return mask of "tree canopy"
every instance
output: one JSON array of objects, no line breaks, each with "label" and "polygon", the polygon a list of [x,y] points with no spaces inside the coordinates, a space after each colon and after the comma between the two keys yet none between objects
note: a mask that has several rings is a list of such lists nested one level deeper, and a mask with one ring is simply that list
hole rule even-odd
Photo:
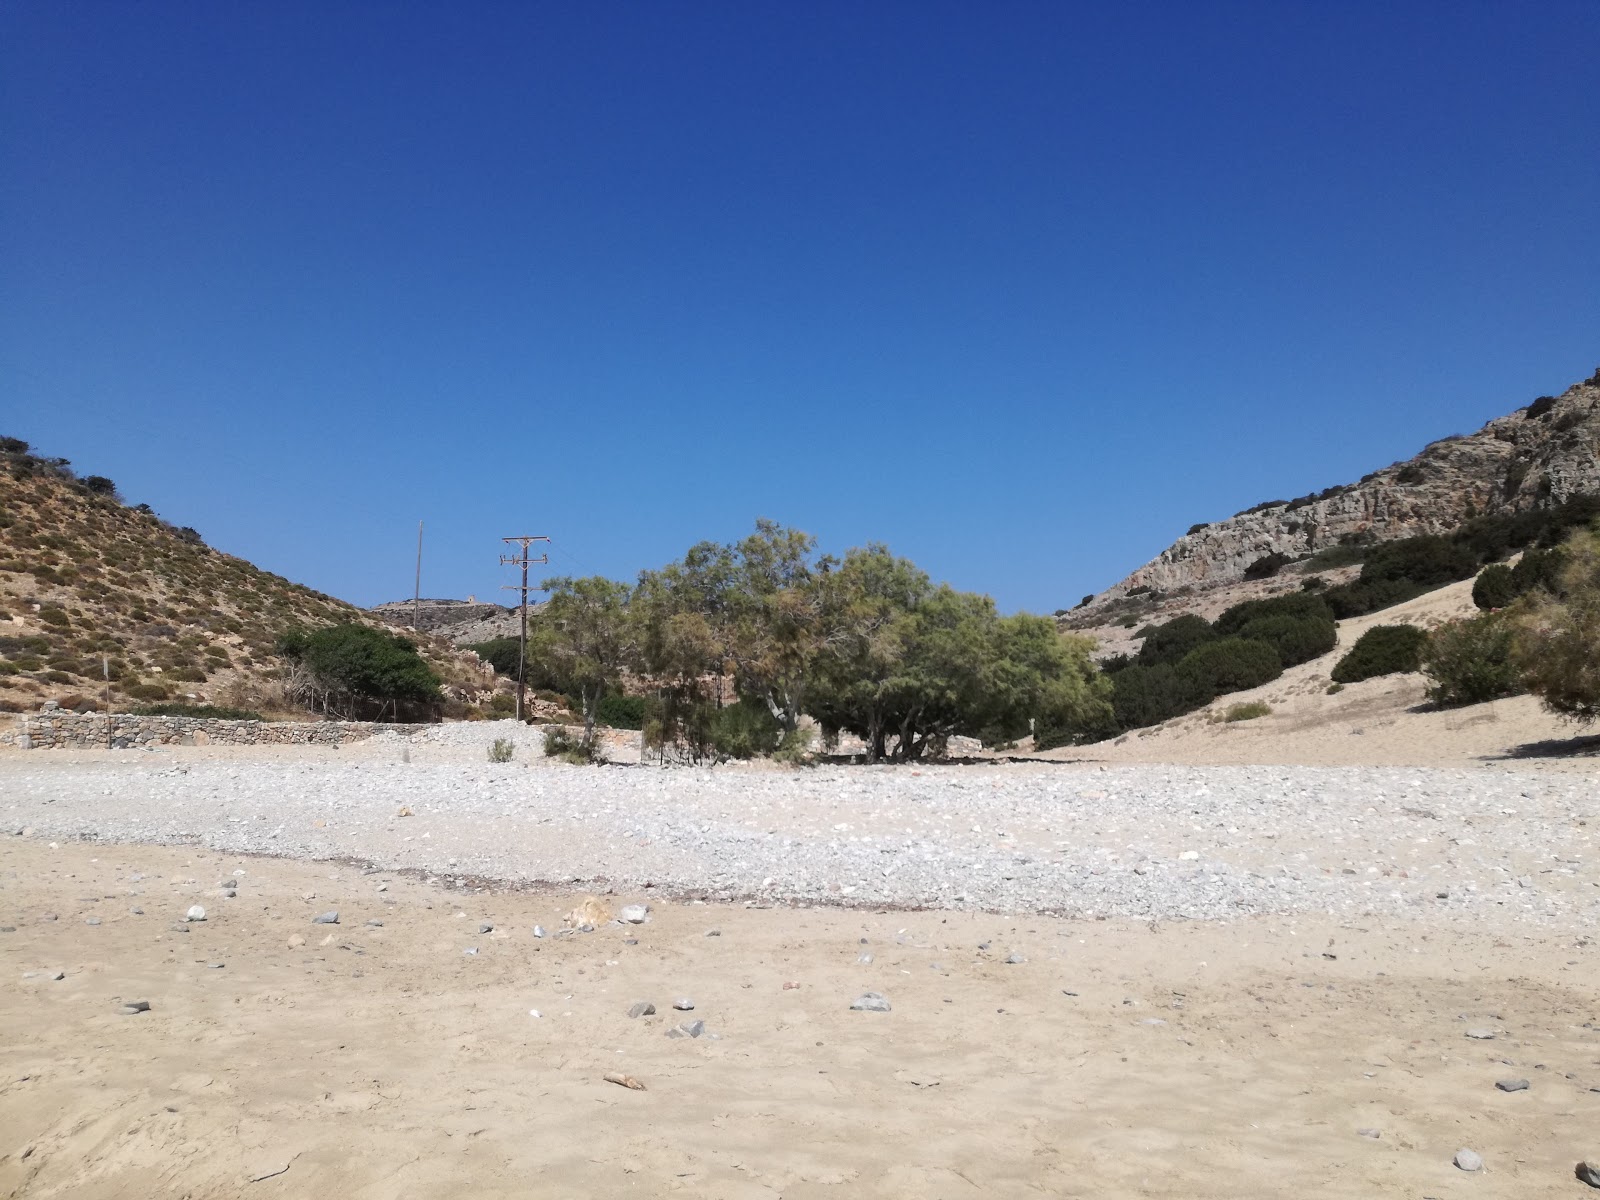
[{"label": "tree canopy", "polygon": [[440,700],[439,679],[419,655],[414,644],[398,634],[353,622],[311,630],[293,630],[280,637],[277,651],[298,668],[299,676],[292,686],[322,711],[352,717],[389,711],[397,717],[404,708],[416,713],[429,709]]}]

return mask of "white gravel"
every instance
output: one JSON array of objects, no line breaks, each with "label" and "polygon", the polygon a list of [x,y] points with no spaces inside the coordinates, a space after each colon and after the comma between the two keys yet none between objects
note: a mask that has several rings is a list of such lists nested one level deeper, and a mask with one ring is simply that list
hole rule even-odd
[{"label": "white gravel", "polygon": [[[530,736],[512,762],[401,760],[402,743],[373,743],[361,754],[189,760],[167,752],[133,752],[91,760],[52,750],[0,757],[0,831],[40,838],[202,845],[220,850],[311,858],[348,858],[440,876],[668,893],[713,899],[935,907],[1172,919],[1306,912],[1339,916],[1412,913],[1476,920],[1492,917],[1577,929],[1600,918],[1600,875],[1594,868],[1600,791],[1589,777],[1494,769],[1118,766],[824,767],[810,770],[582,768],[529,760]],[[500,730],[455,726],[441,736],[479,747]]]}]

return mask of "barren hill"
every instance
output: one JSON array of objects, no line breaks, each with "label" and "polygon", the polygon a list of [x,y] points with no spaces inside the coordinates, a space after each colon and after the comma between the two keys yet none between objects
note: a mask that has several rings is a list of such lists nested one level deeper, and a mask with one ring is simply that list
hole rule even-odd
[{"label": "barren hill", "polygon": [[[0,438],[0,711],[24,711],[52,698],[70,708],[102,703],[105,665],[109,662],[114,706],[167,701],[221,704],[283,714],[295,711],[274,680],[283,663],[273,650],[279,636],[290,628],[356,621],[376,624],[364,611],[205,545],[195,530],[171,526],[144,506],[126,507],[111,480],[99,476],[75,477],[65,460],[38,458],[18,439]],[[446,683],[446,695],[456,707],[472,703],[494,687],[492,671],[445,640],[425,634],[417,639],[423,654]]]},{"label": "barren hill", "polygon": [[1073,612],[1072,626],[1096,626],[1100,610],[1132,595],[1185,593],[1190,595],[1241,583],[1250,567],[1271,555],[1294,561],[1336,546],[1386,541],[1419,534],[1449,532],[1476,515],[1518,511],[1561,502],[1577,494],[1600,492],[1600,371],[1557,397],[1543,397],[1471,434],[1440,439],[1407,460],[1370,473],[1357,482],[1294,499],[1268,501],[1220,522],[1196,525],[1154,559]]}]

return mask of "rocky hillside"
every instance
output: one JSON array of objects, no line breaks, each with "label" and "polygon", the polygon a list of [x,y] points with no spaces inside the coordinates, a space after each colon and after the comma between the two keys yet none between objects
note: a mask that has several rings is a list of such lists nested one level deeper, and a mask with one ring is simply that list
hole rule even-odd
[{"label": "rocky hillside", "polygon": [[[0,711],[26,711],[51,698],[72,708],[103,703],[105,659],[109,661],[115,707],[168,701],[217,704],[291,716],[296,710],[274,683],[282,663],[273,650],[279,636],[290,628],[372,620],[363,611],[206,546],[196,531],[167,524],[145,506],[129,507],[121,501],[110,478],[75,475],[65,460],[39,458],[17,439],[0,438]],[[425,635],[417,640],[425,658],[443,678],[452,706],[474,704],[495,687],[492,671],[442,638]]]},{"label": "rocky hillside", "polygon": [[[425,599],[418,601],[397,601],[384,603],[367,611],[385,624],[408,630],[415,628],[444,638],[458,646],[469,646],[498,638],[519,636],[520,616],[517,609],[490,603],[480,603],[473,600]],[[543,601],[529,604],[530,615],[542,607]]]},{"label": "rocky hillside", "polygon": [[1543,397],[1471,434],[1445,438],[1429,445],[1414,457],[1364,476],[1360,481],[1291,500],[1271,500],[1217,523],[1197,525],[1154,559],[1073,613],[1076,626],[1097,610],[1134,595],[1202,592],[1243,582],[1251,566],[1271,556],[1295,561],[1338,545],[1357,545],[1452,530],[1473,516],[1538,507],[1559,502],[1576,494],[1600,492],[1600,373],[1555,397]]}]

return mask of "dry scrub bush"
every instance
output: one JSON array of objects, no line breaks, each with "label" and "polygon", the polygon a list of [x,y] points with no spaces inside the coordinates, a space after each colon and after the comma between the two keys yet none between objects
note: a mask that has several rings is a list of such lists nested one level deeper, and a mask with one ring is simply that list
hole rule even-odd
[{"label": "dry scrub bush", "polygon": [[1523,600],[1515,614],[1516,632],[1513,654],[1515,667],[1528,690],[1540,696],[1546,708],[1583,724],[1600,717],[1600,534],[1588,530],[1573,537],[1565,546],[1566,561],[1557,581],[1557,596],[1537,590]]}]

